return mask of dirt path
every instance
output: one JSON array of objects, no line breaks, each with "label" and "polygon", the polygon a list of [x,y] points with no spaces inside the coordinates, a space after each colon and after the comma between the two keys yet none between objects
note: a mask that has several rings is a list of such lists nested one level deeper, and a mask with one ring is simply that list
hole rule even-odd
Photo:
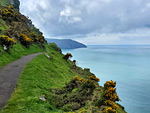
[{"label": "dirt path", "polygon": [[11,95],[14,90],[14,88],[15,88],[19,77],[25,65],[35,57],[40,54],[42,53],[36,53],[31,55],[30,55],[22,57],[22,58],[11,63],[1,69],[0,70],[0,110],[2,109],[11,96]]}]

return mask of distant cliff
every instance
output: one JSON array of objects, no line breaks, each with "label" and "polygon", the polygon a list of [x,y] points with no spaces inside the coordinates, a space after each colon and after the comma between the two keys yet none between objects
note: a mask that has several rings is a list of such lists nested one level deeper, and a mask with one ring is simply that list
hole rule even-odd
[{"label": "distant cliff", "polygon": [[69,39],[46,39],[48,43],[54,43],[59,47],[62,49],[71,49],[82,48],[86,48],[86,45],[83,44],[79,42]]}]

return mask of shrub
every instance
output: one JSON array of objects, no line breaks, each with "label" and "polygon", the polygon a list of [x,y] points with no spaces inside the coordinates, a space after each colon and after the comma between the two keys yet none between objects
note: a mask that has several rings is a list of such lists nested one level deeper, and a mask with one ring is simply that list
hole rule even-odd
[{"label": "shrub", "polygon": [[88,80],[84,82],[83,81],[82,87],[83,91],[85,89],[90,89],[91,90],[90,93],[93,93],[93,90],[97,87],[94,81]]},{"label": "shrub", "polygon": [[107,81],[104,85],[104,89],[103,93],[99,99],[96,103],[97,106],[103,106],[101,105],[105,106],[104,111],[102,112],[107,113],[117,113],[117,111],[119,107],[115,102],[120,100],[116,92],[116,87],[115,89],[116,85],[116,82],[112,81]]},{"label": "shrub", "polygon": [[13,6],[11,4],[9,7],[8,5],[8,9],[13,9]]},{"label": "shrub", "polygon": [[72,57],[72,54],[71,53],[67,53],[63,58],[66,60],[67,60]]},{"label": "shrub", "polygon": [[108,81],[104,84],[104,88],[107,89],[110,87],[114,87],[112,88],[116,87],[116,82],[112,81]]},{"label": "shrub", "polygon": [[64,109],[62,110],[67,112],[70,111],[79,110],[77,109],[81,108],[80,104],[76,103],[70,103],[65,105],[64,105],[62,109]]},{"label": "shrub", "polygon": [[1,36],[0,37],[0,44],[6,46],[7,48],[8,50],[10,46],[11,48],[15,43],[15,41],[11,38],[7,36],[3,35]]},{"label": "shrub", "polygon": [[84,68],[84,71],[90,71],[90,69],[88,68]]},{"label": "shrub", "polygon": [[38,41],[41,43],[44,43],[45,39],[44,41],[44,37],[45,36],[41,35],[38,37]]},{"label": "shrub", "polygon": [[117,113],[117,111],[116,110],[111,108],[112,107],[105,107],[104,111],[102,112],[105,113]]},{"label": "shrub", "polygon": [[91,74],[90,79],[95,81],[98,82],[101,80],[94,75],[92,75]]},{"label": "shrub", "polygon": [[73,63],[76,64],[76,60],[73,60]]},{"label": "shrub", "polygon": [[21,33],[19,39],[22,44],[28,48],[31,43],[32,45],[33,40],[29,38],[24,34]]},{"label": "shrub", "polygon": [[50,43],[51,47],[55,50],[59,52],[61,55],[62,52],[60,48],[54,43]]},{"label": "shrub", "polygon": [[108,81],[104,84],[105,94],[104,96],[106,100],[110,100],[116,102],[114,101],[119,101],[120,100],[116,92],[116,88],[113,88],[116,86],[116,82],[112,81]]},{"label": "shrub", "polygon": [[108,100],[104,101],[104,103],[105,105],[110,107],[116,110],[117,110],[119,106],[114,102],[109,100]]},{"label": "shrub", "polygon": [[8,8],[7,9],[3,9],[1,13],[2,13],[2,17],[4,21],[5,20],[9,22],[12,22],[14,18],[13,17],[15,16],[15,12],[13,8],[13,6],[8,6]]},{"label": "shrub", "polygon": [[5,9],[2,11],[2,16],[11,17],[13,17],[13,12],[11,10]]}]

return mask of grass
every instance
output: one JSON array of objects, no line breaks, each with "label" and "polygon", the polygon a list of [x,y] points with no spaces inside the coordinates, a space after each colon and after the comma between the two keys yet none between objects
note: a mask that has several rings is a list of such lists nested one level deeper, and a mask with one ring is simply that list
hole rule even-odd
[{"label": "grass", "polygon": [[[85,71],[78,67],[76,70],[72,68],[73,64],[73,62],[69,61],[65,61],[62,57],[64,56],[58,52],[54,47],[50,46],[49,45],[47,49],[51,52],[46,53],[49,54],[51,58],[47,58],[45,54],[40,55],[35,58],[29,63],[26,65],[19,79],[16,90],[13,92],[12,96],[4,108],[1,112],[2,113],[62,113],[62,111],[58,109],[55,108],[51,103],[47,102],[40,101],[39,98],[40,97],[45,94],[48,94],[50,88],[61,87],[65,86],[65,83],[69,82],[75,75],[77,75],[82,78],[84,78],[89,77],[90,73],[86,71]],[[126,113],[120,109],[121,112],[118,113]]]},{"label": "grass", "polygon": [[0,5],[3,6],[9,6],[10,5],[9,0],[0,0]]},{"label": "grass", "polygon": [[42,95],[46,93],[48,93],[48,89],[54,87],[60,87],[64,86],[66,82],[67,82],[73,77],[77,74],[75,71],[70,69],[70,66],[72,66],[72,64],[71,62],[67,62],[61,58],[64,56],[58,53],[58,52],[53,49],[50,50],[52,51],[48,54],[51,56],[51,59],[49,59],[43,54],[38,56],[34,59],[28,64],[26,66],[18,82],[18,86],[14,93],[13,93],[12,97],[8,102],[2,113],[9,113],[11,110],[11,113],[35,113],[33,112],[40,113],[49,113],[52,109],[52,112],[62,112],[49,105],[49,103],[39,101],[39,97]]},{"label": "grass", "polygon": [[0,68],[1,68],[11,62],[17,59],[18,59],[23,56],[26,55],[39,52],[43,51],[43,49],[39,48],[39,46],[34,44],[29,47],[31,48],[28,49],[24,46],[19,43],[17,43],[10,49],[10,53],[5,52],[0,44]]}]

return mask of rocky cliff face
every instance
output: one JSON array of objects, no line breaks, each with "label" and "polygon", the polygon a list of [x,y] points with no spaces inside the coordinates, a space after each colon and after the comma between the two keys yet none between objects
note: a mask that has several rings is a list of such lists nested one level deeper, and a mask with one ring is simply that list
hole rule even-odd
[{"label": "rocky cliff face", "polygon": [[19,0],[10,0],[9,1],[11,4],[11,6],[12,4],[15,9],[19,10],[20,2]]}]

